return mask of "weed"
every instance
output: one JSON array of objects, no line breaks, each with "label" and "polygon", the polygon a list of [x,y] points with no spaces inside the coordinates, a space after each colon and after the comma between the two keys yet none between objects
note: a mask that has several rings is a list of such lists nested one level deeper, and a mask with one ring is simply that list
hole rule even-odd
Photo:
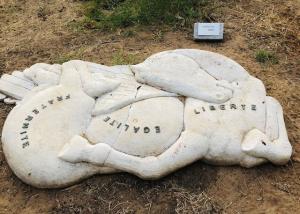
[{"label": "weed", "polygon": [[137,34],[136,33],[134,30],[128,29],[130,30],[126,30],[122,32],[122,35],[125,37],[132,37]]},{"label": "weed", "polygon": [[70,52],[66,54],[62,54],[57,57],[58,58],[53,59],[53,63],[63,64],[65,62],[76,59],[82,59],[83,57],[83,53],[84,55],[85,48],[78,48],[80,49],[76,50]]},{"label": "weed", "polygon": [[255,58],[258,62],[263,63],[268,63],[277,64],[278,62],[278,60],[274,53],[269,52],[265,50],[258,50],[255,55]]},{"label": "weed", "polygon": [[135,55],[131,54],[127,54],[123,52],[125,51],[120,51],[116,53],[112,56],[112,59],[111,64],[113,65],[117,65],[134,64],[138,62],[138,61]]},{"label": "weed", "polygon": [[37,13],[38,19],[39,17],[42,21],[46,21],[47,19],[47,14],[46,10],[44,6],[39,6],[38,11],[37,9]]},{"label": "weed", "polygon": [[162,42],[164,38],[164,32],[160,30],[156,31],[152,34],[152,39],[156,42]]},{"label": "weed", "polygon": [[76,22],[75,20],[71,20],[73,21],[68,22],[66,26],[70,29],[74,31],[75,32],[81,32],[85,30],[85,29],[81,22]]},{"label": "weed", "polygon": [[61,64],[62,64],[71,60],[72,60],[72,57],[67,55],[63,55],[61,56],[57,57],[59,58],[54,59],[54,63]]}]

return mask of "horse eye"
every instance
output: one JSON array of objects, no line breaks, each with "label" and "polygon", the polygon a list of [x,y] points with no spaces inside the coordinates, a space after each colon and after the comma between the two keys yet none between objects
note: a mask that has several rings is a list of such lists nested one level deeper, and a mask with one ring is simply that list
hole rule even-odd
[{"label": "horse eye", "polygon": [[233,83],[232,81],[233,86],[239,87],[239,85],[240,87],[239,82],[234,81]]}]

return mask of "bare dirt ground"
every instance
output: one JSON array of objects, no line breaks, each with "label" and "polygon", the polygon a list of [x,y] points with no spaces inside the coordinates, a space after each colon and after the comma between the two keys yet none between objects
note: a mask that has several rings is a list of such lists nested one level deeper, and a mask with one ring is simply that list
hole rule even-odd
[{"label": "bare dirt ground", "polygon": [[[300,207],[300,91],[299,49],[300,2],[296,0],[272,0],[234,1],[228,0],[223,2],[218,14],[213,14],[217,20],[225,22],[225,41],[218,43],[196,43],[191,38],[191,32],[156,29],[152,27],[147,29],[133,29],[135,35],[127,37],[126,30],[120,30],[112,33],[80,29],[75,22],[82,17],[81,3],[77,1],[61,0],[38,1],[34,0],[0,0],[0,73],[9,73],[15,70],[21,70],[37,62],[55,63],[74,58],[105,64],[113,64],[123,62],[139,62],[154,53],[165,50],[179,48],[193,48],[214,51],[232,58],[265,83],[268,94],[278,99],[284,108],[285,118],[290,140],[294,149],[292,160],[285,166],[280,167],[269,164],[250,169],[238,167],[217,167],[198,162],[158,181],[144,181],[134,176],[124,173],[112,175],[95,176],[69,188],[50,190],[32,188],[22,182],[10,171],[0,146],[0,213],[299,213]],[[278,64],[261,64],[255,61],[255,54],[260,48],[274,52],[279,60]],[[0,103],[1,128],[11,107]]]}]

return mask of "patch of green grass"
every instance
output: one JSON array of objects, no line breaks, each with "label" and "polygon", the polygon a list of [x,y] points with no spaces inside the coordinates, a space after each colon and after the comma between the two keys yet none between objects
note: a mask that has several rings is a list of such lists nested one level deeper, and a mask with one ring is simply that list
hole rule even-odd
[{"label": "patch of green grass", "polygon": [[270,51],[262,50],[258,50],[255,55],[256,62],[257,61],[261,63],[268,63],[277,64],[278,62],[278,60],[274,53],[268,52]]},{"label": "patch of green grass", "polygon": [[131,64],[135,64],[139,61],[138,60],[135,55],[131,54],[127,54],[122,51],[120,51],[116,53],[112,56],[112,59],[111,64],[114,65],[122,65]]},{"label": "patch of green grass", "polygon": [[159,42],[163,41],[164,37],[164,32],[160,30],[153,32],[152,37],[152,38],[155,42]]},{"label": "patch of green grass", "polygon": [[45,7],[43,6],[39,6],[38,11],[37,9],[37,14],[38,18],[42,19],[44,22],[47,18],[47,11]]},{"label": "patch of green grass", "polygon": [[133,30],[130,29],[123,31],[122,34],[124,37],[132,37],[136,35],[136,32]]},{"label": "patch of green grass", "polygon": [[209,0],[135,0],[90,0],[85,2],[85,16],[84,25],[89,28],[93,28],[105,30],[114,30],[112,29],[138,25],[157,25],[161,24],[165,25],[169,25],[177,27],[182,27],[191,26],[193,22],[201,20],[206,21],[210,20],[210,15],[215,8],[215,1]]},{"label": "patch of green grass", "polygon": [[70,51],[69,53],[63,54],[62,54],[58,56],[52,60],[54,62],[52,63],[62,64],[68,61],[76,59],[82,59],[83,57],[83,56],[85,49],[83,46],[82,48],[80,48],[76,50]]},{"label": "patch of green grass", "polygon": [[72,60],[72,57],[71,56],[63,55],[61,56],[60,56],[55,59],[54,58],[54,63],[61,64],[62,64],[71,60]]},{"label": "patch of green grass", "polygon": [[83,32],[85,29],[81,22],[78,22],[74,20],[71,21],[66,24],[67,27],[75,32]]}]

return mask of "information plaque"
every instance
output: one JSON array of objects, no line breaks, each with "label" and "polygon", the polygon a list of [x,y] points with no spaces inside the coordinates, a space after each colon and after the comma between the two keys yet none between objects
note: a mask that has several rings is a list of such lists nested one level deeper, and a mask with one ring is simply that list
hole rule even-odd
[{"label": "information plaque", "polygon": [[224,23],[195,23],[194,26],[194,39],[197,40],[223,40]]}]

